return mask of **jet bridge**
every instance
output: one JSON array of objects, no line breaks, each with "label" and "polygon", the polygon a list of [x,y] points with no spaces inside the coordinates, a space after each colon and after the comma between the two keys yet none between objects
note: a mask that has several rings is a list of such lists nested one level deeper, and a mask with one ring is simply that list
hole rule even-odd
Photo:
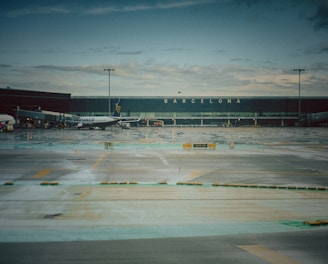
[{"label": "jet bridge", "polygon": [[32,124],[33,126],[40,127],[52,127],[50,126],[56,125],[63,124],[67,122],[76,122],[79,118],[79,116],[70,114],[50,111],[43,110],[37,111],[33,111],[21,109],[17,110],[16,115],[17,119],[21,121],[20,123]]}]

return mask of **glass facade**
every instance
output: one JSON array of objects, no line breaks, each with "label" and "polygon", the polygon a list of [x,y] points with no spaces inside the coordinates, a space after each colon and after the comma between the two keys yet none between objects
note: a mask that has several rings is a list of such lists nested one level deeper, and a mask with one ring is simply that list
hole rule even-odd
[{"label": "glass facade", "polygon": [[[237,97],[239,98],[227,97],[222,98],[214,97],[190,97],[186,98],[180,97],[122,97],[122,106],[121,117],[132,116],[141,117],[147,120],[164,120],[165,124],[180,125],[235,125],[239,124],[244,125],[293,125],[298,119],[298,97]],[[71,113],[83,115],[108,115],[108,97],[73,97],[71,100]],[[328,111],[328,98],[301,98],[301,114],[315,113]],[[111,98],[111,105],[113,110],[118,98]]]}]

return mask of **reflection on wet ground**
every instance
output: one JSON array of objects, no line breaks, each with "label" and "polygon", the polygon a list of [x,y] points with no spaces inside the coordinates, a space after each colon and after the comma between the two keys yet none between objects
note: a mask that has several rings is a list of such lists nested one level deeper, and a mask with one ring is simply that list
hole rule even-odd
[{"label": "reflection on wet ground", "polygon": [[4,133],[0,134],[0,141],[2,149],[9,144],[18,144],[25,143],[42,145],[43,144],[65,143],[70,144],[94,144],[98,142],[111,141],[118,143],[175,143],[198,142],[211,142],[219,144],[227,144],[232,141],[236,144],[257,145],[267,144],[270,145],[293,145],[297,144],[314,145],[321,147],[327,146],[328,142],[327,133],[327,128],[270,128],[248,127],[224,128],[194,128],[186,127],[182,128],[176,127],[149,128],[145,127],[126,129],[111,127],[105,131],[97,130],[77,130],[73,129],[59,130],[17,130],[12,133]]}]

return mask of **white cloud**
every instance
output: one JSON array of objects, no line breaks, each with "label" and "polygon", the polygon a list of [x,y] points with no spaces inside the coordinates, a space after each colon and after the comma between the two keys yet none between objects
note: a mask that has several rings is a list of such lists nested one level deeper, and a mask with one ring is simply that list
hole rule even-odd
[{"label": "white cloud", "polygon": [[30,6],[14,10],[8,11],[6,14],[7,17],[17,17],[29,15],[44,14],[44,15],[55,14],[61,14],[63,15],[72,13],[72,10],[66,6],[62,6],[58,5],[56,6]]},{"label": "white cloud", "polygon": [[[113,67],[116,71],[111,73],[111,93],[115,96],[175,96],[180,90],[184,96],[298,96],[298,75],[291,69],[282,69],[271,67],[264,67],[229,65],[197,66],[192,65],[184,66],[147,62],[142,64],[135,62],[128,62],[116,65],[98,65],[64,66],[47,65],[28,68],[19,68],[11,67],[0,70],[1,87],[11,86],[12,88],[45,91],[70,93],[75,96],[106,96],[108,92],[108,75],[104,68]],[[309,96],[326,96],[327,72],[308,72],[302,73],[302,94]]]},{"label": "white cloud", "polygon": [[155,10],[162,10],[182,8],[200,5],[212,4],[217,2],[213,0],[190,0],[188,1],[177,1],[160,3],[148,4],[140,4],[138,3],[134,5],[119,5],[119,2],[115,5],[89,6],[83,6],[82,3],[79,5],[62,4],[50,6],[38,6],[36,5],[23,7],[18,9],[7,11],[6,14],[7,17],[17,17],[29,15],[33,15],[42,14],[46,15],[53,14],[59,14],[63,15],[67,14],[88,15],[105,15],[120,12],[133,12]]}]

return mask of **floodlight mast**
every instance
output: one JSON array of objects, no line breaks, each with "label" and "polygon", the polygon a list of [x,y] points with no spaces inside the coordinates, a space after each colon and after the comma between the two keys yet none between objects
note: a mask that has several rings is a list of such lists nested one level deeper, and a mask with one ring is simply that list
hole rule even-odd
[{"label": "floodlight mast", "polygon": [[111,71],[115,71],[115,69],[113,68],[105,68],[104,71],[108,71],[108,77],[109,77],[108,81],[109,95],[108,100],[109,100],[108,105],[109,113],[109,117],[111,114],[111,110],[110,95],[110,73]]},{"label": "floodlight mast", "polygon": [[302,68],[297,68],[299,69],[294,69],[295,72],[296,70],[299,74],[299,90],[298,105],[298,122],[300,126],[301,114],[301,72],[303,72],[306,70]]}]

